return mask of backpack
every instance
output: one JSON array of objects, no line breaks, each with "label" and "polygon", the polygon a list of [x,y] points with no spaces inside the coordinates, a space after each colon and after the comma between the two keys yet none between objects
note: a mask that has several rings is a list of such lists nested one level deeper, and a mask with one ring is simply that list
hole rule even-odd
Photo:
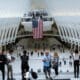
[{"label": "backpack", "polygon": [[31,69],[31,75],[33,79],[37,79],[38,77],[37,73],[32,70],[34,69]]},{"label": "backpack", "polygon": [[31,75],[33,79],[37,79],[38,77],[37,73],[33,71],[32,70]]}]

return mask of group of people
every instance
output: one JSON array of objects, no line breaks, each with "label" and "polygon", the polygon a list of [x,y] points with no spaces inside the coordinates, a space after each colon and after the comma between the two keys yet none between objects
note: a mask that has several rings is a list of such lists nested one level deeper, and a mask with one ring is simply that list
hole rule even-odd
[{"label": "group of people", "polygon": [[[0,54],[0,70],[2,73],[2,80],[5,80],[5,65],[7,65],[7,80],[15,80],[13,77],[13,71],[12,64],[15,59],[16,58],[12,55],[13,51],[12,50],[8,50],[5,55],[4,51],[3,50]],[[29,71],[28,59],[30,58],[26,55],[26,49],[25,51],[24,49],[23,54],[20,58],[21,58],[21,68],[22,76],[22,80],[26,80],[24,78],[25,74],[23,74]]]},{"label": "group of people", "polygon": [[[12,68],[13,64],[12,66],[14,59],[15,61],[15,57],[12,55],[13,51],[14,50],[9,50],[5,53],[3,50],[0,54],[0,70],[2,73],[2,80],[5,80],[5,65],[7,65],[7,80],[15,80],[13,76],[13,66]],[[23,55],[20,55],[21,65],[21,70],[22,80],[31,80],[29,79],[31,78],[27,79],[27,77],[26,76],[29,71],[29,64],[28,60],[29,62],[29,57],[27,51],[25,50],[23,50]],[[35,78],[37,78],[37,76],[36,72],[33,71],[33,69],[31,69],[31,75]]]},{"label": "group of people", "polygon": [[[42,60],[43,64],[43,71],[45,75],[46,80],[47,79],[52,79],[51,74],[51,69],[52,67],[55,71],[55,75],[58,75],[59,74],[58,70],[59,66],[59,56],[57,52],[54,52],[53,56],[50,56],[52,55],[48,52],[50,51],[46,51],[44,56]],[[12,56],[13,51],[12,50],[8,50],[6,54],[5,55],[3,50],[0,54],[0,71],[2,72],[2,76],[3,80],[5,80],[5,65],[7,65],[7,80],[14,80],[13,75],[12,63],[15,59],[16,58]],[[21,62],[21,66],[22,80],[26,80],[25,76],[26,74],[27,73],[28,73],[30,68],[29,63],[29,58],[28,54],[26,50],[23,50],[23,55],[20,56]],[[79,66],[80,60],[79,62],[80,56],[78,50],[76,49],[74,53],[73,51],[73,55],[71,57],[73,58],[74,64],[74,77],[77,78],[79,77]],[[32,72],[34,71],[32,70],[31,70]],[[36,73],[35,75],[37,75]]]},{"label": "group of people", "polygon": [[[58,70],[59,62],[59,57],[57,52],[54,52],[54,55],[52,56],[48,53],[50,52],[46,52],[44,57],[43,60],[43,65],[44,63],[43,68],[45,75],[46,79],[50,78],[51,80],[51,69],[52,67],[55,71],[55,75],[58,75],[59,74]],[[72,55],[72,56],[69,57],[73,59],[74,71],[74,76],[75,78],[79,78],[79,69],[80,59],[80,55],[77,48],[76,50],[75,48],[75,50]],[[71,65],[73,64],[71,63],[70,63]]]},{"label": "group of people", "polygon": [[50,55],[48,51],[45,53],[45,55],[43,59],[43,70],[45,74],[46,79],[49,79],[47,78],[51,79],[51,67],[55,70],[55,74],[58,75],[58,67],[59,57],[57,52],[54,53],[53,57]]},{"label": "group of people", "polygon": [[7,65],[7,80],[11,80],[9,79],[14,80],[13,76],[12,63],[15,59],[12,55],[13,50],[8,50],[6,55],[3,50],[0,54],[0,71],[2,72],[2,76],[3,80],[5,80],[5,65]]}]

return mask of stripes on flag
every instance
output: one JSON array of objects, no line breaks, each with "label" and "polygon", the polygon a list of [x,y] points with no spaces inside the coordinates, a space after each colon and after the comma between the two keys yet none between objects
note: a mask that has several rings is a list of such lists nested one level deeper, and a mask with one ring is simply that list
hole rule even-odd
[{"label": "stripes on flag", "polygon": [[43,20],[41,19],[35,20],[37,19],[33,19],[32,24],[33,29],[32,27],[33,31],[33,38],[36,39],[43,38]]}]

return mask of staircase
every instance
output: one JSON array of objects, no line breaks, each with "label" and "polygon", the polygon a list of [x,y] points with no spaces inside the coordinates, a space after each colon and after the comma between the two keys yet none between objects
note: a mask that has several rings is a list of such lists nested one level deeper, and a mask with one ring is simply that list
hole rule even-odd
[{"label": "staircase", "polygon": [[70,48],[70,44],[61,40],[60,36],[54,36],[54,38],[55,38],[63,45],[68,48]]}]

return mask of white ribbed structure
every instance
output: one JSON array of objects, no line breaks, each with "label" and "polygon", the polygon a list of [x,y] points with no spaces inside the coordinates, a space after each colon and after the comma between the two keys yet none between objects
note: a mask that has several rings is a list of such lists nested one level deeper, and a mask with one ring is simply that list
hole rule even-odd
[{"label": "white ribbed structure", "polygon": [[3,18],[1,19],[0,20],[0,46],[5,45],[9,43],[10,43],[14,42],[17,36],[17,34],[20,22],[21,18]]},{"label": "white ribbed structure", "polygon": [[[70,18],[66,19],[68,21],[63,20],[65,21],[62,20],[61,22],[60,20],[55,18],[56,20],[55,19],[59,33],[60,36],[63,42],[64,41],[70,43],[72,46],[72,44],[77,45],[78,45],[79,48],[80,44],[80,26],[79,22],[80,23],[78,19],[78,22],[75,22],[75,19],[73,20],[74,22],[70,21],[69,23],[68,20]],[[64,18],[65,20],[65,17]],[[78,18],[79,20],[79,17]]]}]

